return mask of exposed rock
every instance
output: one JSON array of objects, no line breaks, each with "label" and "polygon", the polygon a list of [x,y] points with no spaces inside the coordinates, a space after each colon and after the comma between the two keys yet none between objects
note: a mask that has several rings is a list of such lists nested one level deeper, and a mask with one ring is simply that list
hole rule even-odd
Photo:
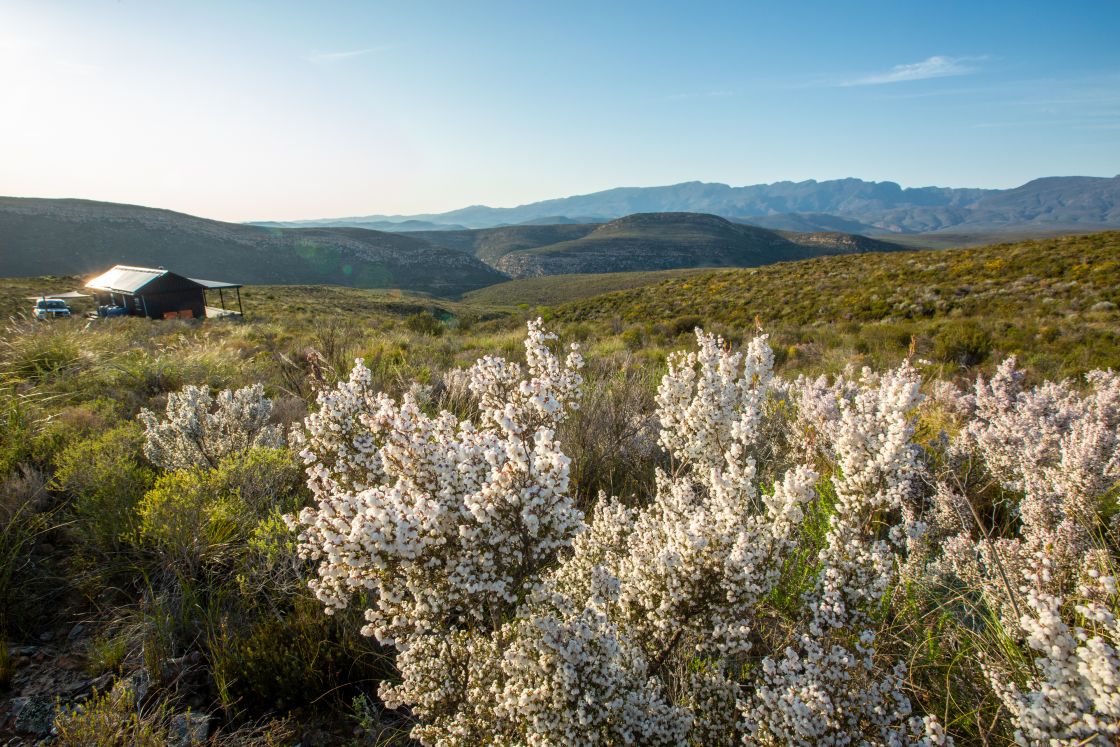
[{"label": "exposed rock", "polygon": [[89,694],[94,691],[101,692],[107,691],[114,679],[112,674],[107,673],[93,679],[84,679],[76,681],[68,685],[65,689],[68,694],[77,698],[81,698]]},{"label": "exposed rock", "polygon": [[168,740],[170,747],[192,747],[203,744],[209,735],[211,717],[207,714],[189,712],[175,715],[171,718],[169,726]]},{"label": "exposed rock", "polygon": [[114,685],[112,691],[113,697],[118,697],[123,691],[127,690],[132,692],[135,698],[135,702],[138,704],[144,700],[151,688],[151,680],[148,674],[145,670],[140,670],[125,678],[117,681]]},{"label": "exposed rock", "polygon": [[180,657],[164,660],[160,666],[160,681],[164,683],[172,682],[182,676],[191,669],[202,662],[202,657],[199,652],[195,651]]},{"label": "exposed rock", "polygon": [[49,734],[52,729],[56,712],[56,702],[54,697],[50,695],[36,695],[28,697],[17,698],[12,701],[11,710],[14,716],[14,725],[17,732],[41,736]]},{"label": "exposed rock", "polygon": [[56,658],[55,665],[61,669],[66,670],[77,670],[83,668],[85,664],[85,658],[77,654],[64,654]]}]

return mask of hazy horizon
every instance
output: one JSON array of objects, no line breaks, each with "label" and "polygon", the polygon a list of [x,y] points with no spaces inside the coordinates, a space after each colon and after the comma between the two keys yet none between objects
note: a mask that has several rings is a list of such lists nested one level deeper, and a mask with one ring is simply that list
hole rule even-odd
[{"label": "hazy horizon", "polygon": [[118,2],[36,2],[0,1],[0,101],[0,194],[31,197],[70,197],[137,204],[234,221],[438,213],[478,204],[502,208],[614,188],[700,181],[742,185],[852,177],[917,186],[1009,188],[1046,175],[1115,176],[1120,170],[1120,49],[1112,41],[1120,7],[1110,2],[1083,3],[1073,10],[1042,3],[945,4],[928,7],[883,3],[782,5],[630,3],[601,8],[585,2],[544,9],[498,2],[469,7],[450,3],[201,3],[179,6]]}]

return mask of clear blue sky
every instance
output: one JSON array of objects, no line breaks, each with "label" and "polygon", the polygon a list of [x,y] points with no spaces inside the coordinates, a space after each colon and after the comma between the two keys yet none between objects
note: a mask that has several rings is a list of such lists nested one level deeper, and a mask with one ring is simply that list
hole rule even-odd
[{"label": "clear blue sky", "polygon": [[1042,175],[1113,175],[1120,172],[1120,1],[1100,2],[601,2],[208,2],[0,0],[0,195],[71,196],[154,205],[229,220],[432,212],[478,203],[503,206],[615,187],[665,184],[694,180],[742,184],[851,176],[914,185],[1010,187]]}]

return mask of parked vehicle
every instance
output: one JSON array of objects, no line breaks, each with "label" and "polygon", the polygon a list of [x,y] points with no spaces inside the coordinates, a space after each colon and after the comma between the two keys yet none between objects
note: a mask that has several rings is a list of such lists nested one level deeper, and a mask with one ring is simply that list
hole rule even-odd
[{"label": "parked vehicle", "polygon": [[128,315],[128,310],[126,307],[119,305],[102,305],[98,307],[98,316],[103,317],[115,317]]},{"label": "parked vehicle", "polygon": [[41,320],[59,318],[69,318],[71,315],[71,309],[63,300],[52,298],[42,298],[37,300],[34,309],[34,317]]}]

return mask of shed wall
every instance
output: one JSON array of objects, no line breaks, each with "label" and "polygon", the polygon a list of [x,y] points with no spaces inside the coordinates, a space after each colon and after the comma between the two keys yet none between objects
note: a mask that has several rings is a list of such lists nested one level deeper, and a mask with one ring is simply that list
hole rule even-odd
[{"label": "shed wall", "polygon": [[180,312],[190,309],[194,318],[205,318],[205,305],[203,291],[198,288],[155,293],[141,293],[142,303],[138,302],[140,308],[136,313],[144,314],[146,306],[147,317],[158,319],[162,318],[166,312]]}]

